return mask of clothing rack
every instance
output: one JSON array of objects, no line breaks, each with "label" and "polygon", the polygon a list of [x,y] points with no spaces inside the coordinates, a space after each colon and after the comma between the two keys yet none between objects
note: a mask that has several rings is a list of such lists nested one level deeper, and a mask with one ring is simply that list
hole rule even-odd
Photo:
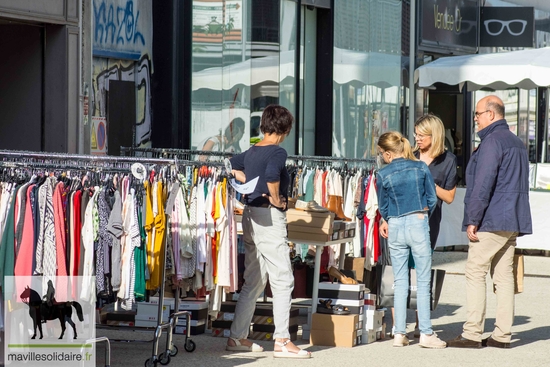
[{"label": "clothing rack", "polygon": [[[137,163],[151,165],[151,168],[159,166],[177,166],[183,164],[191,164],[222,165],[218,163],[189,161],[175,159],[167,159],[140,157],[126,157],[96,156],[73,154],[24,151],[0,150],[0,168],[18,170],[38,169],[59,170],[91,171],[96,173],[103,172],[126,172],[131,173],[131,168],[132,164]],[[164,293],[166,270],[163,266],[159,295],[159,304],[157,318],[158,322],[157,327],[161,324],[161,319],[164,300]],[[153,342],[156,347],[159,335],[155,332],[154,338],[150,340],[125,340],[115,339],[111,341],[124,342]],[[164,263],[166,263],[166,253],[167,249],[165,237],[164,252]],[[135,330],[136,328],[125,327],[125,330]]]},{"label": "clothing rack", "polygon": [[[232,157],[234,153],[210,151],[190,150],[170,148],[144,148],[120,147],[121,154],[124,154],[125,157],[135,157],[148,154],[151,156],[156,156],[165,158],[172,157],[183,159],[196,155],[202,156],[219,157],[220,159]],[[376,164],[376,158],[371,158],[367,159],[359,158],[334,157],[330,156],[317,156],[295,155],[289,155],[286,161],[295,161],[298,163],[305,161],[315,162],[340,163],[345,164],[349,163],[358,164]]]}]

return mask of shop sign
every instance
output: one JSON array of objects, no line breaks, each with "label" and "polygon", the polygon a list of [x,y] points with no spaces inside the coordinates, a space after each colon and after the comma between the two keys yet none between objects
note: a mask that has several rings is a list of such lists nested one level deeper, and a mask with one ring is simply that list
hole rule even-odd
[{"label": "shop sign", "polygon": [[419,10],[419,49],[427,51],[449,54],[459,53],[463,54],[476,52],[478,45],[478,29],[479,7],[478,0],[435,0],[433,1],[420,1]]},{"label": "shop sign", "polygon": [[534,47],[534,7],[481,7],[480,18],[480,47]]}]

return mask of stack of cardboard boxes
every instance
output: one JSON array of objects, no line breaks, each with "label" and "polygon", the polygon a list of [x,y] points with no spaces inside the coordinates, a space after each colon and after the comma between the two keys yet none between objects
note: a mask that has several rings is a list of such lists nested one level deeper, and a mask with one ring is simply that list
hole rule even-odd
[{"label": "stack of cardboard boxes", "polygon": [[364,294],[365,288],[364,284],[349,285],[337,283],[321,282],[319,286],[318,298],[324,300],[331,299],[331,305],[339,305],[343,306],[351,312],[347,315],[326,314],[318,313],[313,314],[310,335],[310,342],[314,345],[337,346],[352,347],[361,343],[361,339],[364,327],[363,327],[365,318],[364,309]]},{"label": "stack of cardboard boxes", "polygon": [[230,330],[232,322],[235,316],[235,312],[236,302],[222,302],[220,310],[216,319],[211,322],[212,336],[217,337],[230,337]]},{"label": "stack of cardboard boxes", "polygon": [[340,239],[351,238],[355,237],[356,222],[346,222],[339,220],[334,220],[335,214],[331,212],[311,212],[293,209],[289,209],[287,212],[288,238],[296,240],[319,242],[326,242]]},{"label": "stack of cardboard boxes", "polygon": [[310,212],[293,209],[289,209],[287,212],[288,238],[295,240],[322,242],[332,241],[334,239],[338,239],[339,231],[334,229],[334,220],[335,214],[331,212]]},{"label": "stack of cardboard boxes", "polygon": [[[253,320],[252,331],[249,336],[250,339],[259,340],[273,340],[273,334],[275,330],[272,305],[268,306],[257,306],[254,313]],[[290,339],[293,341],[297,340],[299,308],[291,308],[289,318],[289,327]]]},{"label": "stack of cardboard boxes", "polygon": [[366,293],[364,299],[365,317],[365,321],[363,324],[363,330],[361,340],[361,344],[368,344],[380,339],[383,339],[385,335],[385,323],[383,323],[384,314],[384,310],[376,310],[376,295],[368,293]]},{"label": "stack of cardboard boxes", "polygon": [[[179,307],[179,311],[189,311],[191,314],[191,326],[190,335],[196,335],[205,333],[206,327],[206,322],[208,314],[208,302],[204,301],[180,301]],[[186,334],[186,330],[188,326],[187,323],[186,317],[182,316],[183,317],[178,317],[178,321],[175,328],[175,334]]]}]

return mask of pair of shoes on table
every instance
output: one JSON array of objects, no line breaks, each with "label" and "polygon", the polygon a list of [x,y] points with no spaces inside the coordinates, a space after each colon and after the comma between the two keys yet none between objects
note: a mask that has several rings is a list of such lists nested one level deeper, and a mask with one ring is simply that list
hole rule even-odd
[{"label": "pair of shoes on table", "polygon": [[396,347],[402,347],[407,346],[409,345],[409,341],[408,337],[404,334],[394,334],[394,339],[393,346]]},{"label": "pair of shoes on table", "polygon": [[263,351],[263,347],[255,343],[254,343],[250,346],[243,345],[238,339],[230,337],[229,339],[231,339],[235,344],[234,346],[226,345],[226,349],[227,351],[240,352],[261,352]]},{"label": "pair of shoes on table", "polygon": [[330,211],[326,208],[321,206],[316,202],[314,200],[307,202],[301,200],[297,200],[295,204],[295,209],[300,210],[314,212],[327,212]]},{"label": "pair of shoes on table", "polygon": [[275,341],[275,345],[280,347],[282,351],[274,351],[273,354],[274,358],[285,358],[304,359],[311,358],[311,352],[301,349],[297,352],[289,351],[286,345],[292,341],[288,340],[284,342],[279,342]]},{"label": "pair of shoes on table", "polygon": [[447,347],[460,348],[480,348],[482,347],[482,343],[468,339],[462,337],[462,335],[460,335],[454,339],[447,341]]},{"label": "pair of shoes on table", "polygon": [[437,334],[434,331],[431,335],[425,334],[421,334],[419,344],[421,347],[433,349],[442,349],[446,347],[447,343],[438,338]]},{"label": "pair of shoes on table", "polygon": [[483,347],[488,346],[488,347],[505,348],[509,348],[511,347],[511,343],[507,342],[500,342],[493,339],[492,336],[488,336],[490,337],[483,339],[481,343]]},{"label": "pair of shoes on table", "polygon": [[338,304],[334,305],[332,305],[332,300],[330,299],[324,300],[320,299],[317,308],[317,313],[329,314],[340,315],[346,315],[350,314],[350,310],[346,307]]},{"label": "pair of shoes on table", "polygon": [[328,271],[329,277],[332,279],[337,279],[340,283],[345,284],[349,284],[353,285],[358,284],[356,280],[352,278],[350,278],[346,276],[336,268],[332,266],[331,266]]}]

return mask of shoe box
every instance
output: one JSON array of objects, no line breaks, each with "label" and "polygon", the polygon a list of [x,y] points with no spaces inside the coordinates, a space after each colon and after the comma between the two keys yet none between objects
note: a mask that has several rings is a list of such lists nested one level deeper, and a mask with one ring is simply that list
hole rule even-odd
[{"label": "shoe box", "polygon": [[320,282],[318,286],[318,299],[332,299],[332,305],[341,305],[347,307],[351,314],[363,315],[364,311],[364,300],[365,284],[354,284],[356,285],[326,282]]},{"label": "shoe box", "polygon": [[372,310],[376,310],[376,295],[371,293],[365,293],[364,296],[364,307],[365,311]]},{"label": "shoe box", "polygon": [[[266,306],[258,305],[255,310],[252,322],[252,330],[249,336],[250,339],[259,340],[273,340],[273,334],[275,329],[272,305]],[[297,340],[297,336],[299,321],[299,308],[291,307],[289,315],[289,327],[290,339],[293,341]]]},{"label": "shoe box", "polygon": [[230,337],[230,330],[233,319],[234,321],[235,314],[236,302],[225,301],[227,302],[222,302],[220,309],[216,318],[216,320],[211,321],[211,326],[212,336],[217,337]]},{"label": "shoe box", "polygon": [[356,276],[356,280],[359,282],[363,282],[364,268],[365,263],[366,259],[365,257],[352,257],[346,256],[344,262],[344,270],[350,270],[355,271]]},{"label": "shoe box", "polygon": [[331,241],[335,237],[334,239],[338,239],[338,231],[334,232],[334,220],[335,214],[331,212],[319,213],[321,212],[309,212],[293,209],[289,209],[287,212],[288,238],[299,240],[306,240],[324,242]]},{"label": "shoe box", "polygon": [[[195,301],[181,300],[179,304],[178,311],[188,311],[191,313],[190,332],[191,335],[197,335],[205,333],[206,329],[207,320],[208,312],[208,302],[204,301]],[[185,316],[179,316],[178,319],[175,330],[175,334],[185,334],[187,326],[187,321]]]},{"label": "shoe box", "polygon": [[312,319],[310,335],[310,342],[312,345],[325,346],[348,347],[352,347],[358,344],[358,334],[361,336],[362,332],[359,328],[359,315],[352,314],[346,315],[335,315],[314,313]]},{"label": "shoe box", "polygon": [[[144,302],[137,302],[137,312],[135,316],[135,326],[140,327],[156,327],[159,323],[158,317],[159,305],[158,303]],[[168,305],[163,305],[160,323],[167,322],[169,321],[171,310]]]},{"label": "shoe box", "polygon": [[385,335],[385,323],[383,322],[385,311],[384,313],[384,309],[377,310],[375,309],[369,308],[365,310],[364,318],[362,335],[361,340],[361,344],[368,344],[380,339],[384,339]]}]

